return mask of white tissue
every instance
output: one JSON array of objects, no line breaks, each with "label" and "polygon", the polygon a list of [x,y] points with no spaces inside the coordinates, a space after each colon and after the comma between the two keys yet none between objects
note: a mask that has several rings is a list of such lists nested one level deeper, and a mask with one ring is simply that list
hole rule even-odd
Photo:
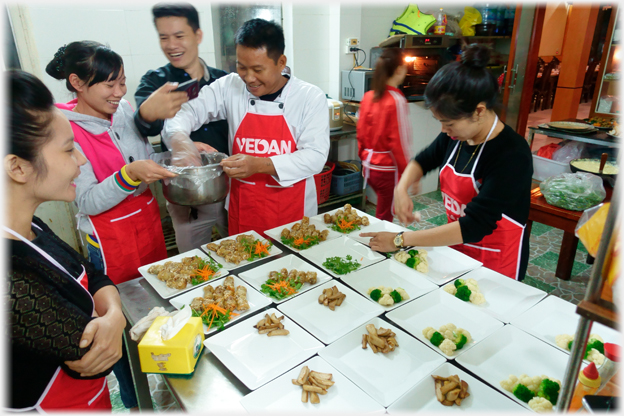
[{"label": "white tissue", "polygon": [[192,311],[190,307],[186,307],[173,314],[160,328],[161,336],[163,340],[168,340],[174,337],[184,326],[189,320],[192,316]]},{"label": "white tissue", "polygon": [[130,333],[131,339],[138,342],[142,339],[144,335],[152,324],[156,317],[161,316],[170,316],[178,312],[168,312],[162,307],[156,307],[151,309],[148,315],[142,318],[131,328]]}]

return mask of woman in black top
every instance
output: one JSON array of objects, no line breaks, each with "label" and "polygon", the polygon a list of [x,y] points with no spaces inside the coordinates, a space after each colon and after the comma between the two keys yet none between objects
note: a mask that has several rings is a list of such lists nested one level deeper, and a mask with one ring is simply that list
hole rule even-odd
[{"label": "woman in black top", "polygon": [[2,229],[9,246],[8,290],[5,302],[11,332],[9,386],[8,408],[21,411],[72,410],[110,410],[111,404],[105,377],[122,355],[122,336],[125,323],[118,291],[110,279],[55,235],[45,223],[34,215],[36,208],[45,201],[74,201],[76,194],[74,181],[86,159],[74,147],[73,133],[68,120],[54,105],[52,95],[42,82],[32,75],[21,71],[9,71],[10,104],[10,141],[3,159],[6,176],[5,217]]},{"label": "woman in black top", "polygon": [[434,76],[425,89],[425,103],[442,127],[442,131],[431,145],[418,154],[408,166],[395,190],[395,210],[402,223],[414,222],[413,203],[407,193],[408,188],[419,181],[425,174],[440,167],[440,187],[449,223],[432,229],[406,232],[400,236],[390,233],[363,233],[373,237],[370,248],[380,251],[393,251],[402,246],[450,246],[480,261],[487,267],[514,279],[521,280],[524,276],[528,261],[528,236],[524,233],[529,211],[532,169],[532,157],[526,140],[500,121],[493,108],[496,103],[499,87],[496,79],[486,67],[490,57],[490,51],[486,46],[472,44],[463,52],[461,61],[445,65]]}]

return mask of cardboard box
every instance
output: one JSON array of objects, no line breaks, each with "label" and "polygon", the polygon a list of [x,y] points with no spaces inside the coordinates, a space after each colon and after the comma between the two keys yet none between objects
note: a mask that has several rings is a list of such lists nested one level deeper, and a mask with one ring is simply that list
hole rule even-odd
[{"label": "cardboard box", "polygon": [[141,370],[145,373],[188,374],[193,372],[203,346],[204,332],[201,318],[192,316],[182,329],[172,338],[168,340],[161,340],[160,328],[170,317],[159,316],[154,321],[138,345],[138,349],[141,366]]}]

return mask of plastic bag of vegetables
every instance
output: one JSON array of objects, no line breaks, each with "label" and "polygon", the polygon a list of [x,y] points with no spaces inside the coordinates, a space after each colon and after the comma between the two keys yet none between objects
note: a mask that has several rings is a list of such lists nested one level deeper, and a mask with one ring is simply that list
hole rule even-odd
[{"label": "plastic bag of vegetables", "polygon": [[542,192],[548,204],[570,210],[578,211],[582,211],[598,204],[602,202],[606,196],[606,192],[603,185],[603,181],[599,176],[583,172],[577,172],[575,173],[564,173],[545,179],[540,186]]}]

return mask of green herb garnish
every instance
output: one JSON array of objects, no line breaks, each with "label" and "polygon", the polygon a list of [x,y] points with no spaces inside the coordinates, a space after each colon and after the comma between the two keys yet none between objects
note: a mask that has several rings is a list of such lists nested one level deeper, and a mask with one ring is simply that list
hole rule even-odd
[{"label": "green herb garnish", "polygon": [[349,273],[358,269],[362,265],[358,262],[353,260],[351,255],[347,255],[345,259],[338,257],[329,257],[323,262],[323,266],[329,270],[337,274],[342,275]]},{"label": "green herb garnish", "polygon": [[281,236],[281,240],[283,244],[287,245],[299,250],[303,250],[318,244],[321,242],[318,236],[309,236],[302,238],[294,239],[296,238],[288,238]]}]

